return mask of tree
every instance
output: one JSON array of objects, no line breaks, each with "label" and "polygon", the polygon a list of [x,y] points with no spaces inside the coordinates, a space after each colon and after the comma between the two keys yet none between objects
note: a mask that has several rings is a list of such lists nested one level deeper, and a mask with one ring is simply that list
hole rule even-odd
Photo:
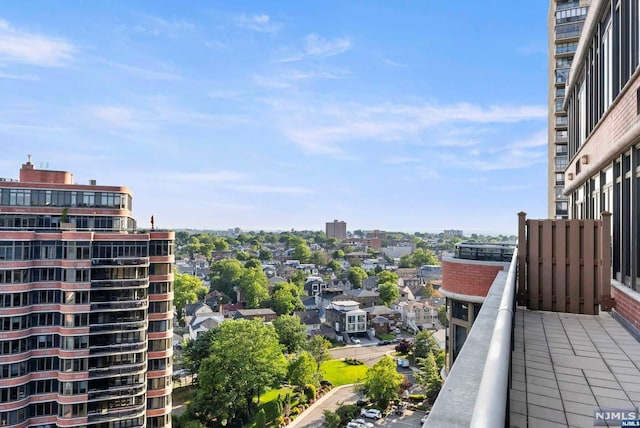
[{"label": "tree", "polygon": [[402,339],[395,347],[395,351],[402,354],[409,354],[412,350],[414,346],[413,342],[409,341],[410,340]]},{"label": "tree", "polygon": [[309,261],[314,264],[318,267],[322,266],[326,266],[329,262],[329,257],[327,253],[325,251],[321,250],[322,251],[316,251],[312,252],[311,257],[310,255]]},{"label": "tree", "polygon": [[210,351],[211,345],[215,339],[215,337],[218,329],[214,328],[199,334],[195,340],[189,340],[186,344],[183,350],[183,358],[184,366],[189,369],[191,373],[198,373],[202,361],[210,355]]},{"label": "tree", "polygon": [[442,304],[438,309],[438,319],[440,323],[442,326],[446,326],[446,320],[447,310],[446,305]]},{"label": "tree", "polygon": [[434,294],[434,290],[431,281],[428,281],[425,285],[423,291],[423,297],[424,297],[428,298],[433,296]]},{"label": "tree", "polygon": [[286,375],[287,363],[282,353],[277,334],[273,326],[266,324],[260,319],[253,320],[230,320],[220,324],[216,338],[212,343],[210,356],[202,362],[198,375],[199,389],[193,402],[193,409],[203,422],[209,421],[215,418],[220,425],[232,425],[248,418],[256,407],[252,399],[266,387],[280,382]]},{"label": "tree", "polygon": [[345,254],[343,250],[338,250],[340,249],[333,251],[332,256],[335,259],[341,259],[345,257]]},{"label": "tree", "polygon": [[399,298],[400,294],[398,288],[395,284],[389,283],[384,283],[379,285],[378,289],[379,293],[379,297],[381,301],[385,306],[389,306],[391,302],[395,302]]},{"label": "tree", "polygon": [[207,289],[199,278],[193,275],[180,273],[176,270],[174,274],[174,302],[178,314],[182,314],[184,308],[186,304],[197,302],[199,293],[206,293]]},{"label": "tree", "polygon": [[284,347],[288,353],[294,353],[303,348],[306,341],[306,327],[296,315],[281,315],[272,322],[279,339],[279,341]]},{"label": "tree", "polygon": [[357,267],[352,267],[348,270],[347,277],[350,282],[354,288],[362,288],[363,280],[368,277],[366,271],[360,267],[356,266]]},{"label": "tree", "polygon": [[264,248],[260,248],[258,258],[263,261],[267,261],[272,260],[273,254],[272,256],[272,252],[268,249]]},{"label": "tree", "polygon": [[405,255],[401,256],[398,267],[399,266],[401,268],[408,268],[413,266],[413,262],[411,256],[408,254]]},{"label": "tree", "polygon": [[431,331],[425,329],[419,332],[415,337],[413,352],[414,358],[425,358],[429,352],[435,356],[437,356],[441,349],[433,335]]},{"label": "tree", "polygon": [[319,335],[314,335],[307,343],[307,350],[313,357],[316,362],[318,372],[322,363],[331,359],[331,356],[329,352],[330,346],[331,345],[329,341],[323,337]]},{"label": "tree", "polygon": [[293,250],[292,255],[294,259],[298,260],[302,263],[307,263],[311,256],[311,251],[305,241],[296,244]]},{"label": "tree", "polygon": [[367,371],[364,383],[367,392],[367,396],[378,403],[381,408],[386,408],[391,400],[395,399],[399,396],[400,387],[403,381],[403,376],[396,371],[395,362],[390,356],[385,356],[370,368]]},{"label": "tree", "polygon": [[243,273],[239,280],[238,285],[244,296],[245,304],[247,308],[257,308],[261,307],[262,303],[269,299],[268,286],[268,281],[263,271],[258,268],[247,268]]},{"label": "tree", "polygon": [[324,409],[323,412],[324,418],[324,422],[323,426],[327,428],[342,428],[344,425],[341,420],[341,416],[334,412],[329,409]]},{"label": "tree", "polygon": [[429,352],[425,358],[419,358],[417,361],[421,371],[414,374],[418,383],[424,390],[429,400],[433,401],[439,392],[442,384],[442,380],[433,354]]},{"label": "tree", "polygon": [[398,285],[398,276],[396,273],[388,271],[382,271],[378,273],[377,274],[377,281],[378,285],[383,284],[387,284],[387,283],[395,285]]},{"label": "tree", "polygon": [[415,267],[419,267],[425,265],[438,265],[440,264],[437,258],[433,252],[429,249],[417,248],[412,254],[411,258],[412,260],[412,265]]},{"label": "tree", "polygon": [[335,260],[331,260],[327,265],[327,267],[331,269],[334,273],[338,273],[342,268],[342,265],[338,262]]},{"label": "tree", "polygon": [[291,384],[302,388],[305,384],[319,385],[318,374],[316,367],[316,363],[312,355],[308,351],[303,351],[289,364],[288,373],[288,378]]},{"label": "tree", "polygon": [[278,315],[291,314],[297,310],[304,310],[304,306],[299,296],[299,290],[296,284],[280,282],[273,287],[273,292],[271,298],[271,307]]},{"label": "tree", "polygon": [[238,260],[232,259],[225,259],[214,263],[211,267],[210,271],[211,281],[211,288],[221,292],[228,296],[235,298],[235,294],[234,287],[238,286],[244,271],[244,268]]}]

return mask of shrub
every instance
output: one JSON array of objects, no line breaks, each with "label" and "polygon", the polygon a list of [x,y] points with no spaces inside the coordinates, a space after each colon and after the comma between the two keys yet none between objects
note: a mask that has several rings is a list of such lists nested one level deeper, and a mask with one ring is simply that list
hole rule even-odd
[{"label": "shrub", "polygon": [[316,399],[316,387],[312,384],[306,384],[303,388],[304,395],[305,395],[308,401],[311,401]]},{"label": "shrub", "polygon": [[419,402],[424,401],[426,397],[425,394],[412,394],[409,396],[409,400],[410,400],[413,402]]},{"label": "shrub", "polygon": [[362,365],[365,364],[361,361],[356,359],[350,358],[346,358],[344,359],[345,363],[346,363],[350,365]]}]

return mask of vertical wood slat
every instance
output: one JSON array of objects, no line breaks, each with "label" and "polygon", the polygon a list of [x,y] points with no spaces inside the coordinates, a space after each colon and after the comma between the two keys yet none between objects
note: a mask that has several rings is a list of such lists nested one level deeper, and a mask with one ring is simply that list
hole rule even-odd
[{"label": "vertical wood slat", "polygon": [[529,299],[529,308],[533,310],[538,310],[539,308],[540,297],[539,292],[539,234],[540,230],[539,225],[540,222],[536,220],[527,220],[529,234],[528,247],[529,256],[528,271]]},{"label": "vertical wood slat", "polygon": [[567,275],[566,271],[567,263],[567,224],[566,220],[557,220],[556,222],[555,235],[555,275],[556,305],[555,310],[558,312],[566,312],[567,296],[567,289],[566,285]]},{"label": "vertical wood slat", "polygon": [[518,287],[517,296],[518,304],[523,306],[528,304],[526,291],[527,271],[527,245],[528,245],[526,233],[526,212],[519,212],[518,215]]},{"label": "vertical wood slat", "polygon": [[552,271],[553,267],[553,220],[545,220],[541,222],[542,229],[541,234],[541,253],[542,261],[540,281],[540,289],[542,296],[542,310],[548,311],[552,311],[553,293],[553,288],[554,288]]},{"label": "vertical wood slat", "polygon": [[580,279],[581,261],[580,257],[581,253],[580,248],[580,233],[581,231],[580,222],[576,221],[569,221],[568,241],[569,243],[569,274],[567,283],[569,290],[569,312],[574,313],[579,313],[580,309]]},{"label": "vertical wood slat", "polygon": [[584,305],[582,313],[592,315],[598,313],[594,303],[595,287],[595,264],[594,237],[596,230],[594,220],[587,219],[583,221],[583,248],[582,252],[583,264],[583,271],[581,284],[582,288],[581,296],[583,297]]}]

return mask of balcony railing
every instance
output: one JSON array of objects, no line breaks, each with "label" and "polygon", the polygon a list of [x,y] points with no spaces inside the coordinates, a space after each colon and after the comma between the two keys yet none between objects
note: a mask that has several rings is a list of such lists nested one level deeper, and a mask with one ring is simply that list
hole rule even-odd
[{"label": "balcony railing", "polygon": [[484,261],[508,262],[511,260],[515,250],[515,244],[505,243],[484,243],[462,242],[455,245],[455,257],[461,259]]},{"label": "balcony railing", "polygon": [[437,428],[467,426],[492,428],[503,427],[508,420],[508,414],[510,365],[513,331],[513,316],[515,307],[517,250],[511,247],[511,262],[508,272],[499,272],[493,283],[460,353],[455,361],[435,403],[425,426]]}]

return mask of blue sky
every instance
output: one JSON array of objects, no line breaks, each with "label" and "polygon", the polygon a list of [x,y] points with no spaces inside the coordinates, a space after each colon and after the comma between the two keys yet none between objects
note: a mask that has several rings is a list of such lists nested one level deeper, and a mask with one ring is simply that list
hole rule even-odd
[{"label": "blue sky", "polygon": [[247,230],[323,229],[326,221],[345,219],[348,229],[431,231],[453,228],[469,231],[515,232],[518,210],[533,218],[546,217],[546,42],[547,1],[380,1],[87,2],[51,1],[4,3],[0,16],[0,176],[15,177],[29,152],[36,166],[72,171],[77,182],[128,186],[134,191],[134,213],[143,227],[154,214],[157,227],[226,229],[237,226]]}]

